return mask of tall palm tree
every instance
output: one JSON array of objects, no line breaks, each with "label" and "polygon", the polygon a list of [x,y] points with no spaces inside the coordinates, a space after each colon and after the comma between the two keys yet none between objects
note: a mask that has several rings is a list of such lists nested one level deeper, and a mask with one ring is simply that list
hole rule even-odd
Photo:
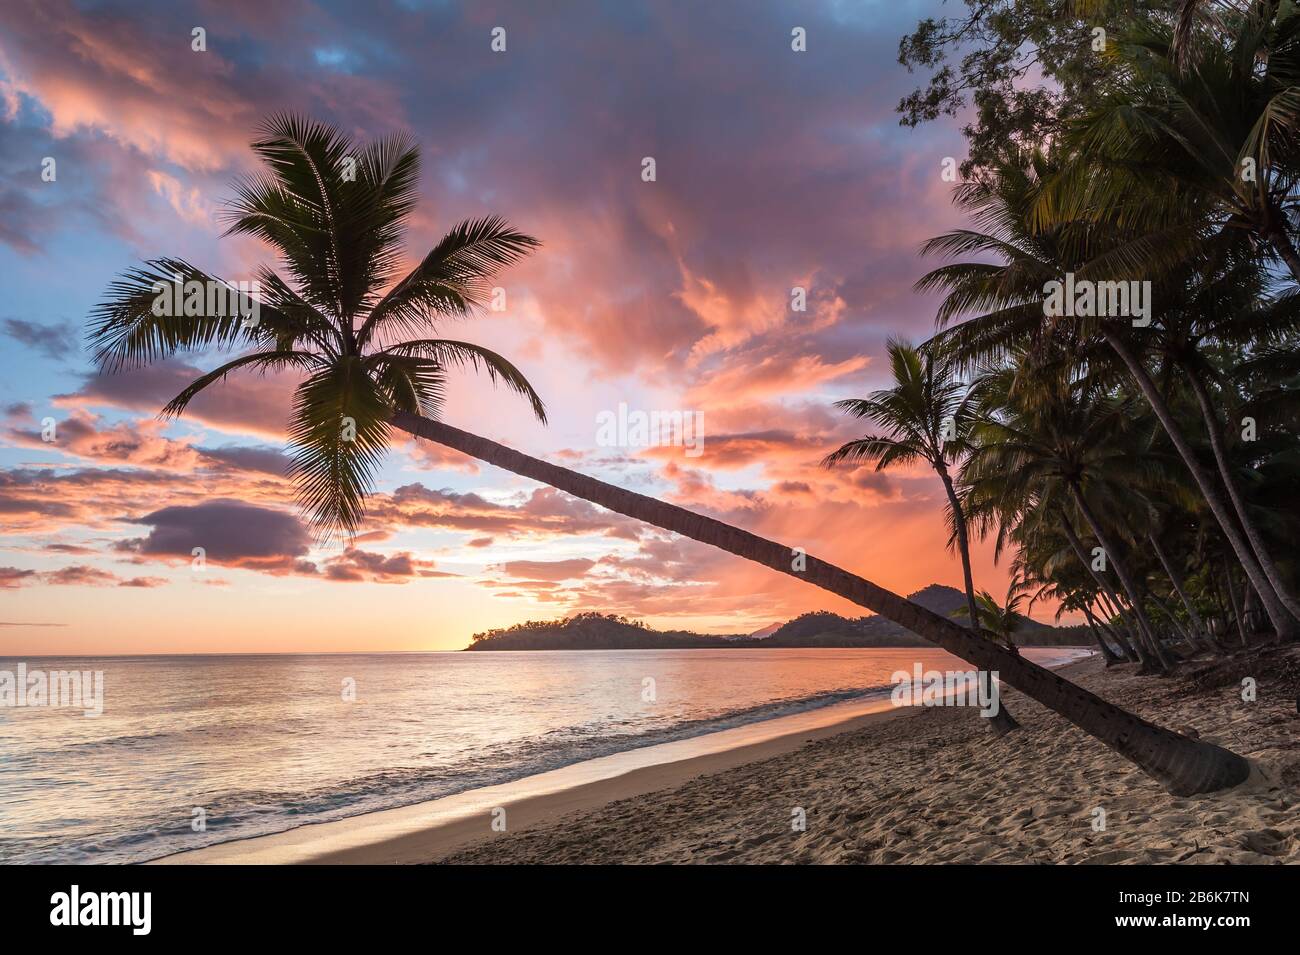
[{"label": "tall palm tree", "polygon": [[1124,499],[1159,473],[1159,462],[1146,455],[1134,454],[1128,403],[1097,392],[1095,383],[1074,381],[1050,367],[1022,362],[1021,366],[987,372],[980,380],[981,400],[987,410],[975,428],[974,442],[976,446],[963,479],[974,485],[993,477],[996,486],[1043,498],[1064,498],[1081,518],[1104,552],[1106,565],[1119,579],[1148,650],[1163,667],[1167,665],[1152,623],[1145,612],[1142,587],[1131,567],[1120,522],[1104,519],[1097,502],[1104,501],[1107,516],[1122,512]]},{"label": "tall palm tree", "polygon": [[[894,385],[863,398],[840,400],[834,405],[855,418],[868,420],[884,430],[884,435],[873,435],[849,441],[823,459],[823,465],[830,468],[842,463],[874,465],[876,471],[921,461],[935,471],[943,485],[962,567],[970,628],[979,632],[981,621],[972,572],[966,520],[948,468],[962,458],[973,422],[972,405],[968,391],[955,376],[950,362],[930,351],[922,353],[906,341],[891,339],[886,345]],[[1003,706],[992,719],[992,729],[1002,735],[1018,725]]]},{"label": "tall palm tree", "polygon": [[360,148],[329,126],[285,115],[266,121],[254,148],[267,170],[241,183],[230,213],[231,231],[261,236],[280,253],[293,284],[264,267],[259,321],[199,310],[187,316],[154,307],[159,291],[177,277],[232,287],[179,259],[155,260],[118,278],[93,316],[89,337],[101,371],[131,370],[182,351],[217,347],[254,349],[196,380],[164,410],[179,415],[193,396],[238,369],[296,370],[301,374],[292,409],[293,474],[305,512],[316,527],[328,532],[351,532],[360,525],[379,459],[393,428],[440,444],[622,514],[744,557],[843,597],[917,633],[1059,713],[1142,768],[1176,795],[1212,791],[1241,783],[1250,771],[1245,759],[1217,746],[1158,727],[946,619],[843,569],[725,523],[541,460],[439,421],[447,373],[458,366],[479,368],[525,397],[540,420],[543,403],[518,369],[499,355],[465,342],[416,336],[435,333],[438,320],[469,313],[482,301],[491,278],[538,243],[495,218],[460,224],[404,277],[397,278],[402,223],[414,205],[418,168],[417,149],[401,136]]},{"label": "tall palm tree", "polygon": [[[1199,257],[1207,236],[1248,238],[1253,251],[1283,263],[1293,283],[1300,283],[1300,16],[1290,0],[1259,0],[1246,4],[1183,0],[1171,22],[1162,12],[1132,18],[1104,54],[1111,67],[1107,88],[1094,109],[1073,121],[1066,137],[1068,161],[1042,192],[1032,218],[1040,226],[1080,219],[1164,236],[1165,241],[1135,243],[1128,260],[1132,269],[1148,277],[1182,267],[1186,259]],[[1229,500],[1255,558],[1242,563],[1281,637],[1300,638],[1300,599],[1279,569],[1229,467],[1222,430],[1204,375],[1193,368],[1186,379],[1201,409]],[[1117,352],[1147,392],[1139,370],[1141,345],[1117,344]],[[1240,322],[1240,309],[1227,311],[1221,305],[1215,314],[1220,330]],[[1237,287],[1216,276],[1208,285],[1216,296]],[[1280,603],[1294,620],[1279,622],[1273,608]],[[1168,409],[1155,408],[1165,421]]]},{"label": "tall palm tree", "polygon": [[[1163,303],[1158,320],[1142,331],[1115,332],[1139,359],[1149,352],[1156,367],[1166,369],[1166,375],[1177,373],[1180,384],[1185,384],[1201,417],[1218,472],[1234,514],[1270,588],[1294,618],[1300,619],[1300,603],[1275,559],[1265,524],[1279,524],[1276,511],[1262,522],[1248,499],[1245,483],[1252,469],[1239,470],[1232,459],[1227,433],[1237,430],[1221,421],[1219,408],[1226,405],[1228,423],[1241,420],[1240,410],[1233,408],[1232,376],[1223,356],[1227,353],[1235,363],[1244,351],[1282,341],[1300,325],[1300,295],[1270,296],[1257,261],[1240,256],[1242,242],[1210,243],[1215,260],[1201,268],[1184,268],[1173,271],[1157,287]],[[1165,413],[1173,415],[1172,402],[1166,401]],[[1274,540],[1287,540],[1284,534],[1272,536]]]},{"label": "tall palm tree", "polygon": [[1119,619],[1117,641],[1131,657],[1139,662],[1145,671],[1152,668],[1152,659],[1143,648],[1142,636],[1128,615],[1108,575],[1103,575],[1095,568],[1074,528],[1075,517],[1070,511],[1061,482],[1042,480],[1042,476],[983,466],[987,451],[976,436],[975,450],[962,472],[963,501],[974,531],[982,536],[995,535],[995,557],[999,557],[1007,546],[1017,547],[1019,564],[1047,579],[1057,580],[1084,572],[1093,580],[1099,600],[1108,601],[1111,607],[1105,616]]},{"label": "tall palm tree", "polygon": [[[1228,498],[1200,460],[1183,424],[1171,408],[1167,395],[1144,361],[1144,330],[1126,328],[1112,319],[1047,317],[1044,310],[1044,285],[1072,271],[1079,279],[1108,280],[1129,275],[1134,262],[1149,262],[1152,247],[1163,244],[1157,235],[1128,236],[1066,217],[1036,226],[1034,210],[1043,208],[1044,182],[1059,182],[1060,165],[1049,157],[1037,153],[1022,161],[1007,161],[989,169],[987,176],[959,187],[955,202],[975,220],[977,228],[956,230],[930,240],[921,247],[924,253],[992,255],[1001,261],[957,262],[933,270],[916,282],[919,291],[946,293],[937,315],[942,326],[964,315],[974,315],[936,336],[935,345],[949,349],[966,364],[1003,358],[1031,344],[1053,347],[1068,339],[1092,367],[1112,366],[1136,384],[1178,452],[1248,578],[1258,593],[1279,638],[1300,638],[1300,624],[1279,595],[1286,585],[1263,567]],[[1160,284],[1158,298],[1163,307],[1185,292],[1186,276]],[[1202,245],[1192,246],[1174,229],[1167,244],[1187,255],[1204,254],[1204,235],[1196,234]],[[1046,204],[1053,209],[1065,201],[1059,196]]]},{"label": "tall palm tree", "polygon": [[[1070,611],[1082,612],[1109,666],[1126,659],[1145,660],[1123,636],[1103,624],[1105,631],[1119,648],[1118,655],[1100,634],[1090,606],[1100,599],[1101,588],[1105,586],[1086,559],[1077,540],[1071,541],[1065,531],[1069,524],[1068,515],[1045,508],[1021,509],[1012,518],[1016,523],[1006,531],[1018,550],[1012,568],[1024,588],[1037,587],[1029,606],[1044,598],[1058,600],[1057,619]],[[969,486],[964,490],[968,499],[986,489]],[[996,494],[991,496],[996,511],[998,502]]]}]

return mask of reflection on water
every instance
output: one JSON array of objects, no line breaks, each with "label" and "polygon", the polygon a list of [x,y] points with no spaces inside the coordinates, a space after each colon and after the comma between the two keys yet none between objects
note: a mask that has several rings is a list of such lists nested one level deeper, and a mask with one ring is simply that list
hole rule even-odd
[{"label": "reflection on water", "polygon": [[[677,739],[889,690],[889,675],[919,662],[927,669],[966,669],[943,651],[918,649],[740,649],[546,652],[0,659],[0,669],[103,670],[104,714],[94,719],[70,709],[0,707],[0,861],[137,861],[203,845],[413,802],[526,776],[599,755]],[[1078,653],[1055,648],[1026,650],[1027,657],[1047,664]],[[205,818],[205,831],[194,831],[197,816]]]}]

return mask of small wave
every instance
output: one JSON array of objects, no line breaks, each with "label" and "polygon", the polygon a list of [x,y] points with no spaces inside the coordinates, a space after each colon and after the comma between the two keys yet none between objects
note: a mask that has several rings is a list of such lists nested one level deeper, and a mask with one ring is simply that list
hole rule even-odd
[{"label": "small wave", "polygon": [[[152,853],[129,852],[134,862],[213,844],[285,831],[304,825],[405,806],[520,779],[599,757],[685,739],[846,702],[876,698],[889,694],[890,685],[839,689],[729,711],[713,717],[681,721],[671,726],[639,733],[584,735],[572,737],[573,727],[551,731],[488,755],[472,756],[453,767],[394,770],[368,774],[341,786],[309,793],[242,793],[224,815],[219,807],[211,814],[220,820],[201,841],[182,831],[174,842],[150,834]],[[141,840],[127,837],[100,844],[99,849],[108,852],[138,848]]]},{"label": "small wave", "polygon": [[[571,724],[532,736],[453,755],[434,752],[407,754],[408,765],[362,773],[356,777],[305,791],[241,788],[204,794],[201,801],[207,813],[207,831],[193,832],[187,812],[150,813],[130,819],[105,818],[99,827],[72,840],[56,836],[0,837],[0,861],[51,862],[138,862],[204,846],[288,830],[299,826],[405,806],[528,777],[590,759],[685,739],[848,702],[873,700],[889,695],[892,683],[838,688],[722,710],[705,716],[682,718],[652,726],[626,715]],[[188,753],[196,736],[208,738],[214,727],[199,725],[71,744],[50,755],[64,759],[71,753],[110,749],[143,761],[151,750],[162,748],[177,754]],[[258,723],[241,721],[219,727],[223,742],[260,731]],[[1078,651],[1060,654],[1049,666],[1079,658]],[[310,736],[305,725],[293,728],[300,739]]]}]

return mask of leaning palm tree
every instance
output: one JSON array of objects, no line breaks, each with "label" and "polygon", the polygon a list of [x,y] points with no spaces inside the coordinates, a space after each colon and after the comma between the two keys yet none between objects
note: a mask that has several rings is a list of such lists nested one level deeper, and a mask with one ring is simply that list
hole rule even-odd
[{"label": "leaning palm tree", "polygon": [[[950,621],[843,569],[736,527],[537,459],[440,421],[447,374],[456,367],[477,367],[526,398],[540,420],[544,405],[524,376],[503,357],[475,345],[434,337],[439,320],[471,313],[484,299],[493,276],[539,244],[495,218],[455,226],[407,275],[397,278],[402,224],[414,205],[418,162],[416,147],[400,135],[360,148],[328,126],[285,115],[268,120],[253,147],[267,170],[240,183],[230,213],[230,232],[261,236],[282,255],[288,281],[267,267],[258,272],[263,289],[254,317],[197,307],[188,315],[155,306],[163,289],[193,281],[227,291],[234,287],[179,259],[155,260],[120,277],[93,315],[89,341],[102,372],[127,371],[183,351],[220,347],[249,350],[198,379],[164,409],[178,415],[198,393],[236,370],[295,370],[299,376],[290,425],[294,478],[308,519],[325,532],[351,532],[360,526],[377,465],[394,428],[440,444],[635,519],[722,549],[837,594],[917,633],[1059,713],[1133,762],[1177,795],[1211,791],[1239,784],[1250,774],[1248,761],[1220,747],[1153,725]],[[242,314],[254,304],[238,296]]]},{"label": "leaning palm tree", "polygon": [[[966,438],[975,422],[968,389],[956,378],[950,361],[932,351],[921,352],[907,342],[891,339],[886,346],[894,384],[865,398],[839,400],[835,406],[855,418],[870,421],[885,433],[851,440],[824,458],[823,465],[830,468],[842,463],[874,465],[876,471],[922,461],[935,471],[943,485],[963,571],[968,619],[973,630],[980,631],[981,617],[973,581],[966,518],[948,469],[966,454]],[[1018,725],[1003,707],[993,718],[992,729],[1002,735]]]}]

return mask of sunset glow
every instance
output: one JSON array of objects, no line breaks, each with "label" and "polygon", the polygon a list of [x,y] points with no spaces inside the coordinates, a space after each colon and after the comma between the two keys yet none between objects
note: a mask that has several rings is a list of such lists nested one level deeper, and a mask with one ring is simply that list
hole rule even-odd
[{"label": "sunset glow", "polygon": [[[503,276],[504,308],[440,331],[507,354],[547,400],[549,426],[535,424],[521,399],[467,373],[450,380],[446,421],[610,482],[670,500],[832,561],[899,593],[962,580],[943,517],[944,492],[930,470],[823,469],[820,458],[862,431],[831,404],[884,385],[887,337],[925,338],[933,329],[935,301],[910,290],[929,264],[915,252],[921,240],[961,224],[933,157],[962,152],[957,120],[903,130],[893,108],[912,81],[892,61],[915,13],[890,5],[800,10],[820,55],[805,61],[787,54],[788,12],[626,11],[616,4],[561,22],[520,7],[508,17],[511,56],[494,56],[487,41],[497,13],[437,5],[373,20],[363,9],[237,3],[167,7],[144,19],[61,1],[0,8],[0,259],[8,298],[0,322],[0,655],[461,649],[475,631],[594,609],[641,619],[654,626],[742,634],[817,608],[857,617],[861,609],[790,578],[397,434],[362,531],[349,545],[316,541],[297,516],[282,453],[292,378],[237,374],[199,399],[181,421],[160,421],[158,410],[216,356],[196,354],[123,375],[96,377],[83,346],[86,318],[114,276],[145,258],[174,255],[236,281],[272,255],[249,237],[223,238],[219,213],[236,177],[253,171],[252,130],[268,113],[289,109],[330,121],[361,141],[407,129],[422,147],[423,177],[404,265],[413,265],[456,220],[499,213],[544,244]],[[598,438],[598,415],[620,408],[703,415],[701,454],[679,447],[607,447]],[[977,586],[1001,594],[1008,576],[983,543],[973,553]],[[193,24],[206,25],[207,52],[190,50]],[[806,311],[791,309],[793,288],[806,288]],[[655,157],[656,181],[643,181],[643,158]],[[57,178],[42,181],[44,158],[56,160]],[[1051,621],[1054,605],[1036,605],[1032,615]]]}]

